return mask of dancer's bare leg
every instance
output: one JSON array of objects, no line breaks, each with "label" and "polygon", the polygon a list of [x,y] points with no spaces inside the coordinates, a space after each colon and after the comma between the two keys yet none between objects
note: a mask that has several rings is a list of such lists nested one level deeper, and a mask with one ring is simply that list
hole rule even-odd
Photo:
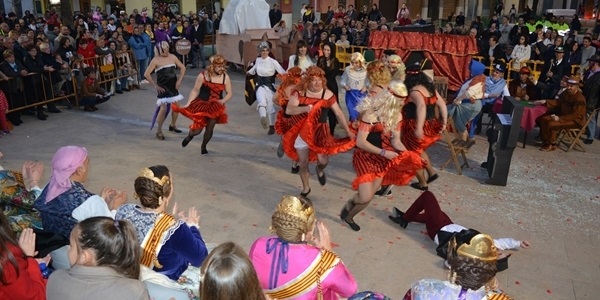
[{"label": "dancer's bare leg", "polygon": [[[341,216],[346,223],[355,231],[359,231],[360,227],[354,222],[353,217],[355,216],[367,207],[372,200],[376,191],[381,187],[382,178],[376,178],[373,182],[369,182],[363,183],[359,185],[358,192],[346,203]],[[347,215],[343,215],[347,213]]]},{"label": "dancer's bare leg", "polygon": [[299,169],[300,167],[299,174],[302,182],[303,190],[302,188],[302,193],[307,195],[310,192],[309,177],[308,163],[309,149],[307,148],[303,149],[296,149],[296,151],[298,155],[298,163]]},{"label": "dancer's bare leg", "polygon": [[176,128],[176,123],[179,113],[174,111],[172,111],[171,125],[170,123],[170,125],[175,128]]},{"label": "dancer's bare leg", "polygon": [[[162,133],[162,127],[164,123],[165,119],[166,111],[166,104],[161,104],[159,110],[157,118],[157,132],[156,134],[159,139],[164,139],[164,137]],[[162,138],[159,137],[162,136]]]}]

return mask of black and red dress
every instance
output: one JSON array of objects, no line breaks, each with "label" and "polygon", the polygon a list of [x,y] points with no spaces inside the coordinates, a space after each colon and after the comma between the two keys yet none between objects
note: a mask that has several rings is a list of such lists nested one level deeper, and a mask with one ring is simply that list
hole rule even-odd
[{"label": "black and red dress", "polygon": [[208,119],[216,119],[218,124],[226,124],[228,119],[225,106],[219,102],[223,97],[223,93],[225,90],[225,84],[226,74],[223,75],[223,83],[218,83],[212,82],[210,77],[204,71],[203,75],[205,79],[200,90],[198,97],[186,108],[181,108],[174,104],[173,105],[173,110],[180,113],[194,122],[188,127],[192,130],[202,129],[207,125]]},{"label": "black and red dress", "polygon": [[437,96],[435,95],[426,98],[420,91],[416,90],[418,92],[424,97],[426,106],[426,119],[423,126],[423,139],[416,138],[415,132],[417,125],[417,117],[416,104],[407,100],[406,100],[402,109],[403,119],[401,129],[401,140],[402,142],[408,150],[417,151],[419,152],[425,150],[441,138],[441,133],[443,126],[442,122],[436,117],[436,106]]},{"label": "black and red dress", "polygon": [[322,154],[333,155],[347,151],[351,149],[356,145],[355,141],[347,137],[345,138],[337,139],[330,133],[328,121],[328,113],[332,106],[337,103],[335,94],[328,99],[324,99],[326,90],[324,90],[321,98],[315,98],[307,97],[305,92],[303,96],[299,96],[299,106],[305,106],[312,105],[313,107],[309,112],[290,116],[290,128],[283,134],[283,146],[285,154],[294,161],[299,160],[294,145],[297,138],[300,137],[308,146],[310,150],[309,157],[309,161],[313,162],[317,160],[317,154]]},{"label": "black and red dress", "polygon": [[415,175],[417,170],[422,169],[424,164],[419,152],[411,151],[405,151],[399,152],[391,145],[391,132],[385,132],[383,124],[379,122],[371,123],[360,121],[358,131],[368,131],[367,141],[376,147],[390,151],[398,152],[398,156],[391,160],[381,155],[372,153],[359,148],[354,151],[353,158],[353,166],[356,173],[356,176],[352,183],[352,188],[357,191],[360,184],[373,181],[378,178],[383,178],[383,185],[407,185]]}]

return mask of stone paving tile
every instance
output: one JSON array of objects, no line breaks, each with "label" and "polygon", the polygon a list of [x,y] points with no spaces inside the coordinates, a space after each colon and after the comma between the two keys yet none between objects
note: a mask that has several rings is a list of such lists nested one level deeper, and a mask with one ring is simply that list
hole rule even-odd
[{"label": "stone paving tile", "polygon": [[[56,149],[67,144],[76,144],[88,147],[91,171],[86,187],[95,193],[107,186],[125,190],[133,204],[133,181],[141,167],[164,163],[173,171],[175,186],[175,199],[182,210],[196,205],[201,217],[201,230],[206,242],[217,243],[232,240],[248,250],[257,237],[269,234],[270,216],[282,195],[300,193],[299,176],[289,173],[290,161],[274,157],[279,137],[269,135],[260,127],[255,109],[246,105],[238,91],[242,90],[242,76],[232,73],[235,95],[228,104],[229,124],[216,126],[214,138],[208,146],[209,156],[200,156],[201,135],[197,137],[184,149],[180,144],[185,134],[173,134],[164,129],[166,141],[157,141],[148,125],[154,109],[155,92],[150,89],[132,92],[117,96],[99,107],[99,111],[91,113],[73,110],[50,116],[45,123],[30,117],[9,136],[0,139],[0,149],[5,156],[1,163],[6,168],[19,169],[25,159],[40,160],[47,165],[42,181],[47,181],[50,173],[49,164]],[[486,172],[478,166],[487,156],[487,143],[484,136],[476,136],[476,144],[468,155],[470,165],[460,177],[452,167],[438,172],[442,176],[429,188],[437,195],[441,207],[456,223],[488,233],[495,237],[510,237],[529,240],[532,244],[531,249],[511,251],[510,268],[498,274],[501,286],[516,299],[596,299],[600,291],[600,232],[600,140],[586,146],[587,152],[540,152],[530,141],[526,149],[518,148],[514,153],[507,187],[485,186]],[[351,152],[333,157],[327,170],[328,185],[319,187],[311,165],[311,198],[317,212],[317,217],[328,225],[335,250],[353,273],[361,289],[380,291],[398,300],[416,280],[427,277],[445,279],[447,274],[442,261],[435,253],[435,245],[425,234],[425,225],[411,223],[407,229],[401,229],[388,220],[387,216],[394,205],[404,211],[420,193],[408,187],[394,187],[393,196],[375,199],[369,207],[354,220],[364,228],[356,234],[338,219],[343,203],[353,195],[350,185],[354,175],[351,163]],[[438,167],[450,156],[441,142],[428,150],[434,167]],[[195,76],[189,72],[182,86],[181,92],[187,97]],[[178,126],[184,130],[191,122],[180,116]],[[343,136],[343,129],[336,132]]]}]

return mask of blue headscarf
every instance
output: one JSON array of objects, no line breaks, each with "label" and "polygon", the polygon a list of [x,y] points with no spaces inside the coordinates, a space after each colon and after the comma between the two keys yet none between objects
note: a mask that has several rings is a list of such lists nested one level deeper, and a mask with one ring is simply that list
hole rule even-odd
[{"label": "blue headscarf", "polygon": [[484,74],[486,67],[484,64],[476,60],[472,60],[470,64],[470,72],[471,78],[472,78],[479,75]]}]

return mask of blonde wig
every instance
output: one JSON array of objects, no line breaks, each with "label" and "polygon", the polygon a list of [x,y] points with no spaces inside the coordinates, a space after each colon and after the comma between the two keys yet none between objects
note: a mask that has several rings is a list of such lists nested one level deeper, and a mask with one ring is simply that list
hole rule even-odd
[{"label": "blonde wig", "polygon": [[[210,75],[216,74],[217,75],[222,75],[215,71],[215,67],[222,66],[226,66],[227,62],[222,55],[218,55],[218,54],[210,57],[209,60],[211,64],[207,67],[207,71],[208,70]],[[226,71],[222,72],[225,73],[225,72]]]},{"label": "blonde wig", "polygon": [[365,68],[365,64],[366,64],[365,60],[363,56],[360,52],[354,52],[351,56],[350,60],[351,62],[355,62],[355,61],[360,63],[360,68]]},{"label": "blonde wig", "polygon": [[371,86],[386,86],[392,81],[392,76],[388,68],[386,68],[384,63],[380,60],[375,60],[368,64],[367,69],[368,79]]},{"label": "blonde wig", "polygon": [[155,57],[158,56],[160,56],[165,53],[169,53],[169,43],[165,41],[161,41],[161,42],[156,43],[154,51],[155,55]]},{"label": "blonde wig", "polygon": [[398,127],[398,125],[402,118],[401,110],[405,100],[408,95],[408,91],[405,85],[399,81],[392,81],[389,86],[388,90],[375,96],[366,96],[356,108],[360,115],[371,114],[382,123],[386,132],[391,131]]},{"label": "blonde wig", "polygon": [[406,67],[399,55],[395,55],[395,54],[388,57],[387,60],[388,67],[395,70],[392,74],[393,79],[404,80],[406,73]]}]

